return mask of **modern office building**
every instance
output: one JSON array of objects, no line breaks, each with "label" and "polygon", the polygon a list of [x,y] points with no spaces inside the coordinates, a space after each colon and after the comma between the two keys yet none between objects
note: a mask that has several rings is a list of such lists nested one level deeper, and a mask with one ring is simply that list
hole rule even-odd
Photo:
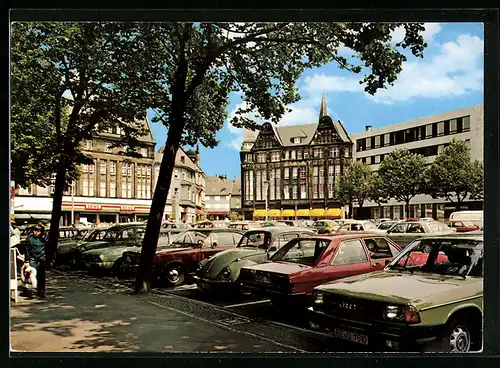
[{"label": "modern office building", "polygon": [[[397,148],[403,148],[424,155],[428,163],[432,163],[436,157],[450,142],[453,138],[466,142],[470,149],[471,156],[473,160],[483,161],[484,141],[484,128],[483,104],[396,124],[373,129],[367,125],[365,131],[348,135],[355,144],[354,159],[369,164],[373,171],[377,170],[386,155]],[[451,212],[456,208],[444,199],[434,199],[426,195],[418,195],[410,202],[410,217],[432,217],[436,219],[447,218]],[[355,208],[355,216],[367,218],[405,218],[404,204],[391,200],[381,208],[373,202],[368,202],[363,205],[364,210],[362,214]],[[463,209],[482,209],[482,201],[469,201],[464,204]]]},{"label": "modern office building", "polygon": [[353,144],[340,121],[335,122],[327,115],[326,102],[323,95],[318,122],[309,124],[288,126],[276,126],[265,122],[257,133],[245,130],[242,148],[240,153],[243,203],[242,212],[246,219],[262,219],[266,217],[266,206],[268,218],[282,218],[286,219],[303,218],[340,218],[343,214],[340,204],[333,199],[333,195],[335,182],[352,160],[352,150]]}]

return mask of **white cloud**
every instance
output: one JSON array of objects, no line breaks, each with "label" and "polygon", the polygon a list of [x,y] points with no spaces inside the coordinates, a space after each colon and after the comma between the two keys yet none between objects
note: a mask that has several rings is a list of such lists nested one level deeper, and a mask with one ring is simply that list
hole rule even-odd
[{"label": "white cloud", "polygon": [[357,79],[350,77],[338,76],[334,76],[322,74],[317,74],[305,77],[304,81],[305,87],[305,91],[312,94],[322,91],[327,92],[363,92],[363,87],[359,83]]},{"label": "white cloud", "polygon": [[[434,41],[434,36],[441,31],[441,25],[438,23],[424,23],[425,30],[423,33],[423,37],[425,41],[429,44]],[[391,31],[392,38],[391,43],[395,44],[402,41],[404,39],[405,33],[404,27],[401,26],[396,28],[392,33]]]}]

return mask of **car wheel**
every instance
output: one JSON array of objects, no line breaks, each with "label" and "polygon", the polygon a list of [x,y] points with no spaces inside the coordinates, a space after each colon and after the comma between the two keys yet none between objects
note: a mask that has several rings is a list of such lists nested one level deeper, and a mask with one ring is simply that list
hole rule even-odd
[{"label": "car wheel", "polygon": [[165,267],[163,274],[164,278],[166,282],[169,286],[177,286],[182,285],[185,279],[185,270],[183,265],[178,263],[170,265],[169,265]]},{"label": "car wheel", "polygon": [[465,353],[471,351],[474,344],[473,340],[475,335],[471,329],[468,323],[463,321],[462,319],[452,321],[446,329],[443,338],[444,350],[448,352]]},{"label": "car wheel", "polygon": [[111,270],[113,274],[114,275],[120,278],[121,274],[121,266],[123,262],[122,263],[122,258],[118,258],[113,265]]}]

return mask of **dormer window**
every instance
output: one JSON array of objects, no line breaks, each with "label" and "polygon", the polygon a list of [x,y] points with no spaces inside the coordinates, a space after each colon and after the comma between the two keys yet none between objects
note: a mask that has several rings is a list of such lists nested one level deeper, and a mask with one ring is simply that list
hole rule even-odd
[{"label": "dormer window", "polygon": [[185,161],[185,157],[183,156],[181,156],[181,163],[183,163],[184,165]]},{"label": "dormer window", "polygon": [[295,137],[291,138],[291,143],[295,144],[299,144],[302,143],[302,138],[300,137]]}]

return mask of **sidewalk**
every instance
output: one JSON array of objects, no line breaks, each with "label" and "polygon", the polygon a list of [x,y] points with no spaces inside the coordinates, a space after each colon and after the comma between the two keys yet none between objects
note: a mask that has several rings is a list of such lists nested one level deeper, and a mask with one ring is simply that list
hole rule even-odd
[{"label": "sidewalk", "polygon": [[152,297],[131,295],[128,290],[118,288],[111,290],[100,288],[86,281],[47,271],[47,296],[46,300],[30,299],[20,296],[17,304],[12,302],[10,310],[11,324],[10,342],[12,351],[39,352],[209,352],[271,352],[286,351],[286,349],[269,341],[220,327],[151,303]]}]

